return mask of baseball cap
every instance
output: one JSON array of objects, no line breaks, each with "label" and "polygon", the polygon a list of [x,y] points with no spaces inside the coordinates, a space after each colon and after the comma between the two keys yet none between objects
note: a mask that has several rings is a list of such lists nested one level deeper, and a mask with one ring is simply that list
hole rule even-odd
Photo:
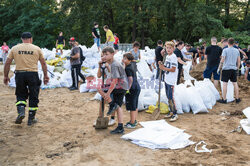
[{"label": "baseball cap", "polygon": [[76,38],[72,37],[71,36],[70,41],[75,41],[75,39]]},{"label": "baseball cap", "polygon": [[32,34],[29,32],[23,32],[21,36],[22,39],[27,39],[32,38]]}]

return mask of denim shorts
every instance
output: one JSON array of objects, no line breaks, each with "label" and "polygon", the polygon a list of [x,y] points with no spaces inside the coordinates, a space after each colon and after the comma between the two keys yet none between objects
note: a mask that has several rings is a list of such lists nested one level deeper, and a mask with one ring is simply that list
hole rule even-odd
[{"label": "denim shorts", "polygon": [[205,78],[211,79],[212,73],[213,75],[214,80],[220,80],[220,74],[217,73],[218,66],[213,66],[215,67],[206,67],[206,68],[203,73],[204,78]]},{"label": "denim shorts", "polygon": [[94,43],[98,44],[97,45],[97,47],[100,47],[100,38],[94,38]]}]

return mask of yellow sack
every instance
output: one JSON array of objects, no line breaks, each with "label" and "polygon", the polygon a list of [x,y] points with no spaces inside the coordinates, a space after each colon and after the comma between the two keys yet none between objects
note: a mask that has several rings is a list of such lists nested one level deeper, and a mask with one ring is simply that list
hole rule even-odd
[{"label": "yellow sack", "polygon": [[[160,104],[160,108],[161,112],[159,113],[163,114],[167,114],[169,112],[169,108],[167,104],[161,102]],[[157,105],[157,106],[152,105],[149,106],[148,110],[146,110],[146,112],[152,114],[156,108],[158,108],[158,103],[158,101],[156,105]]]}]

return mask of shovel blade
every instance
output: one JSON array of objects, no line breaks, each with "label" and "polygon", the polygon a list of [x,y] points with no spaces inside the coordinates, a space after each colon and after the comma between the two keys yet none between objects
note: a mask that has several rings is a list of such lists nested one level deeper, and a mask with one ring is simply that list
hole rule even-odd
[{"label": "shovel blade", "polygon": [[108,126],[109,118],[107,117],[98,117],[96,121],[96,124],[95,129],[106,129]]},{"label": "shovel blade", "polygon": [[160,113],[160,109],[158,108],[156,108],[152,114],[151,116],[151,120],[157,120],[159,117]]}]

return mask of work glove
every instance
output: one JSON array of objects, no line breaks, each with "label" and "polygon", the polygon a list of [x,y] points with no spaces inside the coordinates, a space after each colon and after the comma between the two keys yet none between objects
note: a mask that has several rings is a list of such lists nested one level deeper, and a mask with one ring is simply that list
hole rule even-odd
[{"label": "work glove", "polygon": [[128,90],[127,89],[126,94],[130,94],[130,91]]},{"label": "work glove", "polygon": [[219,75],[221,70],[219,67],[217,70],[217,74]]},{"label": "work glove", "polygon": [[141,62],[139,61],[141,60],[136,60],[137,63]]}]

